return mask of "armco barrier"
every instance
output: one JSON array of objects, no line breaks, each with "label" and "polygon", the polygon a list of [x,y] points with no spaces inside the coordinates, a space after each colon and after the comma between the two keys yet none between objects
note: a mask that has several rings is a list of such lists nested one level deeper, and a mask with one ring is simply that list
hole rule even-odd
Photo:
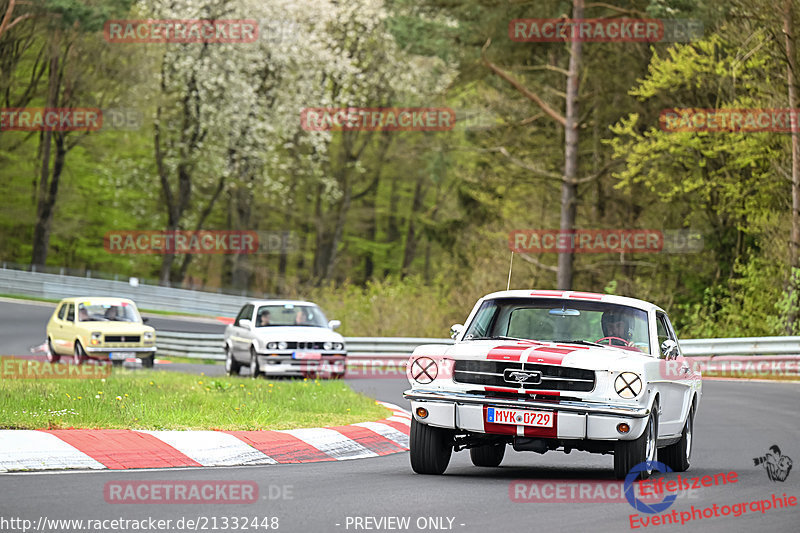
[{"label": "armco barrier", "polygon": [[216,316],[223,315],[235,316],[239,312],[245,300],[254,298],[245,294],[240,296],[142,284],[133,285],[129,282],[37,272],[32,272],[7,268],[0,268],[0,294],[9,294],[59,300],[66,297],[85,296],[112,296],[133,299],[140,309],[146,309]]},{"label": "armco barrier", "polygon": [[[747,356],[800,356],[800,336],[787,337],[732,338],[724,339],[686,339],[679,342],[684,355],[692,357],[711,357],[736,355]],[[349,356],[358,359],[401,359],[409,356],[417,346],[424,344],[453,344],[452,339],[421,338],[391,338],[349,337],[345,339]],[[166,355],[223,360],[224,338],[222,334],[206,334],[157,331],[157,342],[160,355]]]}]

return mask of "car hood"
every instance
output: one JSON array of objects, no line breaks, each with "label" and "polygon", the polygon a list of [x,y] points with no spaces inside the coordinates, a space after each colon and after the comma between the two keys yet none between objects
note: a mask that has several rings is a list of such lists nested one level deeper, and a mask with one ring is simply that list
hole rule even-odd
[{"label": "car hood", "polygon": [[255,328],[254,333],[257,338],[269,341],[273,340],[278,341],[282,340],[289,341],[319,341],[344,342],[343,336],[325,327],[287,326],[269,326],[271,327]]},{"label": "car hood", "polygon": [[560,365],[591,370],[630,370],[632,366],[638,366],[658,360],[647,354],[614,347],[598,347],[577,344],[527,341],[477,340],[475,341],[464,341],[451,345],[422,345],[415,349],[414,356],[426,355],[443,357],[456,360],[486,360]]},{"label": "car hood", "polygon": [[84,330],[91,331],[98,331],[107,334],[114,334],[131,333],[140,334],[146,331],[155,331],[152,327],[139,322],[105,321],[90,321],[78,323],[78,327]]}]

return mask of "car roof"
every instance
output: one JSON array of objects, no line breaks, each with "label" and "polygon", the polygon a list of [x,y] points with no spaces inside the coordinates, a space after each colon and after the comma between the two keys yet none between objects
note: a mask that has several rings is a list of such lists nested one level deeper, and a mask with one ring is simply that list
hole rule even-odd
[{"label": "car roof", "polygon": [[79,297],[71,297],[62,299],[59,303],[84,303],[89,302],[101,304],[103,303],[107,303],[126,302],[135,305],[133,301],[127,298],[113,297],[85,296]]},{"label": "car roof", "polygon": [[482,300],[501,298],[541,298],[573,300],[599,301],[614,304],[623,305],[640,309],[647,311],[664,311],[660,307],[647,301],[623,296],[579,291],[544,290],[542,289],[527,289],[525,290],[516,290],[500,291],[489,294],[483,297]]},{"label": "car roof", "polygon": [[256,306],[269,305],[285,305],[289,304],[296,305],[309,305],[318,306],[317,304],[309,301],[295,300],[251,300],[246,302],[245,306],[249,304]]}]

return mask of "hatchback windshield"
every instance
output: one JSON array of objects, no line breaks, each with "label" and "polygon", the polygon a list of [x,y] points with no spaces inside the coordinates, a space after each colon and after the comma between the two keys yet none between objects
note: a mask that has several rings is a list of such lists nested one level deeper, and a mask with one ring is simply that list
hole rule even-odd
[{"label": "hatchback windshield", "polygon": [[483,303],[466,331],[464,339],[499,338],[505,337],[545,341],[599,343],[650,353],[647,316],[645,311],[630,307],[602,302],[547,299],[504,298],[487,300]]},{"label": "hatchback windshield", "polygon": [[281,326],[297,326],[328,327],[327,320],[321,309],[316,306],[306,305],[285,304],[283,305],[268,305],[260,306],[256,315],[256,327]]},{"label": "hatchback windshield", "polygon": [[103,303],[95,302],[85,302],[78,305],[78,318],[80,322],[91,321],[112,321],[135,322],[140,322],[141,320],[137,311],[134,306],[126,302]]}]

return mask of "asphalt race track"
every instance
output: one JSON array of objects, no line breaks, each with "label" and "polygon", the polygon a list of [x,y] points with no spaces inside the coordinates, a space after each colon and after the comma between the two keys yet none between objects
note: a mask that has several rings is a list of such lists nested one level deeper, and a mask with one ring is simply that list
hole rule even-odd
[{"label": "asphalt race track", "polygon": [[[735,531],[796,532],[800,527],[800,506],[751,512],[749,502],[785,496],[800,498],[800,384],[716,381],[706,380],[695,427],[695,446],[690,470],[681,476],[697,477],[735,471],[738,482],[683,492],[664,514],[694,509],[748,503],[747,512],[739,516],[696,518],[684,524],[631,528],[630,516],[655,517],[635,510],[627,501],[606,503],[512,502],[509,489],[514,480],[612,480],[612,457],[582,453],[515,453],[509,450],[499,468],[478,468],[471,465],[467,451],[456,452],[444,476],[419,476],[411,471],[407,452],[371,459],[304,464],[158,470],[0,474],[0,531],[23,531],[2,519],[18,518],[32,520],[31,531],[43,516],[50,520],[141,519],[172,520],[169,528],[150,524],[150,531],[190,531],[184,520],[199,520],[197,531],[244,531],[241,520],[259,518],[258,530],[249,525],[247,531],[266,531],[264,518],[278,517],[276,531],[297,532],[398,531],[524,532],[689,531]],[[113,504],[105,502],[104,486],[111,481],[252,481],[259,486],[260,501],[249,504]],[[25,349],[42,342],[45,322],[54,307],[0,302],[0,340],[3,354],[27,353]],[[349,380],[351,387],[379,399],[408,407],[401,394],[408,384],[400,379]],[[763,467],[754,466],[753,458],[763,455],[773,443],[796,463],[785,482],[770,481]],[[221,366],[170,364],[161,369],[221,373]],[[152,319],[153,326],[164,328],[175,319]],[[48,528],[39,531],[96,531],[96,529]],[[389,517],[409,517],[408,525],[394,520]],[[238,517],[240,528],[233,528],[233,517]],[[217,327],[212,323],[194,327]],[[664,478],[677,479],[673,472]]]}]

